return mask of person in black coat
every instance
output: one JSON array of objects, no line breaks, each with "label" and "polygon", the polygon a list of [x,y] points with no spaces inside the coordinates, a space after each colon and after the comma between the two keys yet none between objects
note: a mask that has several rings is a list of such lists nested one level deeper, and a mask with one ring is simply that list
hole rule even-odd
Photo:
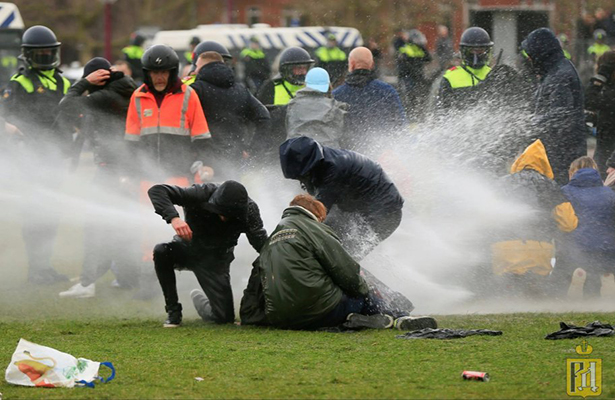
[{"label": "person in black coat", "polygon": [[[95,293],[95,282],[101,277],[115,264],[115,272],[119,286],[131,287],[137,284],[138,272],[134,268],[138,256],[131,253],[130,249],[135,247],[125,235],[117,234],[121,229],[111,223],[104,223],[100,217],[100,210],[114,206],[114,202],[123,203],[127,192],[126,185],[121,183],[130,171],[131,150],[126,146],[133,145],[124,140],[125,119],[131,96],[136,88],[135,82],[121,72],[111,71],[111,64],[104,58],[96,57],[85,65],[83,78],[70,88],[60,103],[60,116],[64,123],[80,129],[79,141],[89,141],[94,154],[96,174],[92,184],[91,205],[84,229],[84,264],[80,282],[64,292],[60,293],[60,297],[93,297]],[[80,146],[74,155],[78,161]]]},{"label": "person in black coat", "polygon": [[597,74],[590,79],[590,83],[587,87],[585,93],[585,106],[586,110],[594,114],[596,118],[597,138],[596,150],[593,157],[596,162],[603,179],[606,177],[607,160],[611,154],[615,151],[615,51],[609,51],[602,55],[598,62],[598,69]]},{"label": "person in black coat", "polygon": [[379,165],[361,154],[346,150],[339,150],[325,147],[307,136],[286,140],[280,147],[280,162],[285,178],[299,180],[304,188],[329,210],[325,223],[333,228],[350,254],[358,260],[362,259],[382,241],[391,235],[400,224],[402,216],[403,199],[394,184]]},{"label": "person in black coat", "polygon": [[[214,184],[196,184],[186,188],[176,186],[159,184],[149,189],[148,194],[157,214],[173,227],[177,234],[172,242],[157,244],[154,249],[154,261],[156,273],[164,295],[168,317],[163,326],[174,327],[181,325],[182,315],[182,308],[178,298],[174,269],[188,269],[194,272],[204,292],[192,291],[191,296],[199,314],[203,320],[218,323],[232,323],[234,319],[234,308],[230,277],[230,265],[234,258],[234,249],[241,233],[245,233],[252,247],[259,253],[267,238],[257,203],[250,199],[244,186],[234,181],[226,181],[220,185]],[[184,207],[185,221],[180,218],[175,205]]]},{"label": "person in black coat", "polygon": [[531,122],[536,132],[536,136],[541,139],[544,144],[555,175],[555,179],[560,185],[568,182],[568,168],[573,161],[579,157],[587,155],[586,130],[583,106],[584,102],[582,87],[578,73],[572,63],[566,59],[559,42],[553,32],[546,28],[541,28],[532,32],[522,44],[522,48],[527,54],[536,74],[540,76],[535,102],[534,116]]},{"label": "person in black coat", "polygon": [[233,177],[238,164],[249,155],[250,150],[249,145],[254,130],[265,130],[270,118],[269,111],[242,85],[236,82],[232,70],[224,64],[222,57],[216,52],[206,52],[201,54],[197,60],[198,71],[196,81],[191,85],[199,97],[212,137],[209,143],[209,158],[206,162],[213,168],[216,179]]}]

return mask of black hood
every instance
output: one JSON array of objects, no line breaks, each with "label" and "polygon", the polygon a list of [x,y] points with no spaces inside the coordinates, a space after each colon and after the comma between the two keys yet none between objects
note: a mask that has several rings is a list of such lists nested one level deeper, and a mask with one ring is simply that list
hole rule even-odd
[{"label": "black hood", "polygon": [[216,189],[207,202],[202,204],[202,208],[213,213],[241,221],[247,221],[248,209],[248,195],[244,186],[236,181],[230,180],[223,183]]},{"label": "black hood", "polygon": [[228,88],[232,87],[235,83],[234,75],[232,69],[227,66],[221,62],[212,62],[202,67],[197,76],[197,80],[202,80],[211,84],[218,87],[224,88]]},{"label": "black hood", "polygon": [[533,66],[537,69],[539,73],[543,73],[548,70],[560,60],[565,57],[559,41],[552,31],[547,28],[540,28],[530,33],[526,39],[522,42],[522,47],[531,59]]},{"label": "black hood", "polygon": [[376,73],[372,70],[362,69],[358,69],[349,73],[346,77],[345,81],[348,85],[353,86],[360,87],[364,87],[376,78]]},{"label": "black hood", "polygon": [[281,144],[279,150],[281,167],[285,178],[290,179],[299,179],[305,176],[324,160],[323,148],[319,143],[308,137],[304,136],[290,139]]},{"label": "black hood", "polygon": [[117,71],[112,73],[110,78],[105,85],[104,88],[108,89],[125,97],[130,97],[135,90],[137,89],[137,85],[131,77],[126,76],[121,72]]}]

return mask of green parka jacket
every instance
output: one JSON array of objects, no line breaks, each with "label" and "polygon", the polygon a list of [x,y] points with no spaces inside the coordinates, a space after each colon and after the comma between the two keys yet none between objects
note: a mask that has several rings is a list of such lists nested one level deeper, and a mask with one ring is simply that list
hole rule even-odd
[{"label": "green parka jacket", "polygon": [[306,209],[296,206],[291,206],[284,211],[282,219],[261,250],[260,261],[260,272],[265,300],[265,311],[269,322],[273,325],[284,328],[299,329],[321,319],[338,305],[344,293],[349,297],[367,296],[368,286],[360,274],[360,266],[343,248],[335,233],[326,225],[317,221],[316,217]]}]

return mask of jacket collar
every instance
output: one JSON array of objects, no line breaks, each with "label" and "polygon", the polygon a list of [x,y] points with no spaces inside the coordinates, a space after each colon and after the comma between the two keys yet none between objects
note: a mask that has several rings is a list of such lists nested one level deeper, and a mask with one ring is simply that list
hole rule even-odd
[{"label": "jacket collar", "polygon": [[303,214],[308,217],[318,222],[319,222],[316,216],[311,212],[303,207],[299,206],[290,206],[284,210],[283,215],[284,216],[288,214],[293,214],[295,210],[297,214]]},{"label": "jacket collar", "polygon": [[569,183],[569,185],[577,187],[599,187],[603,186],[602,180],[598,171],[592,168],[584,168],[577,171],[573,176]]},{"label": "jacket collar", "polygon": [[351,86],[364,87],[372,81],[376,79],[376,76],[373,70],[362,69],[358,69],[349,73],[346,78],[346,83]]}]

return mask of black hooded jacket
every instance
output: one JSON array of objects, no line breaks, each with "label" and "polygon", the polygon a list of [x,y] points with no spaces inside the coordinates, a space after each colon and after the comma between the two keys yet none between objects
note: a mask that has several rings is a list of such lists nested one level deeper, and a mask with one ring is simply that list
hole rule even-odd
[{"label": "black hooded jacket", "polygon": [[280,160],[283,173],[286,179],[297,179],[303,183],[310,194],[314,196],[326,206],[329,211],[335,204],[341,211],[352,212],[357,212],[364,215],[387,214],[403,207],[403,199],[394,184],[383,170],[379,164],[358,153],[351,151],[334,149],[322,146],[309,137],[303,137],[286,140],[280,147]]},{"label": "black hooded jacket", "polygon": [[232,70],[222,62],[213,62],[202,67],[198,74],[195,82],[191,85],[198,95],[212,136],[209,144],[212,150],[212,154],[236,160],[240,159],[242,151],[247,150],[251,139],[253,129],[262,129],[267,125],[270,118],[268,110],[242,85],[236,82]]},{"label": "black hooded jacket", "polygon": [[[149,189],[148,194],[157,214],[161,215],[163,219],[169,223],[179,215],[174,205],[178,205],[184,208],[185,220],[193,232],[192,246],[203,251],[226,249],[236,246],[240,233],[245,233],[252,247],[259,253],[267,237],[257,204],[249,198],[243,186],[233,181],[227,181],[220,185],[211,183],[207,184],[196,184],[186,188],[171,185],[159,184]],[[222,221],[218,215],[224,215],[228,220]]]},{"label": "black hooded jacket", "polygon": [[[67,123],[80,126],[92,146],[96,164],[126,169],[132,156],[129,151],[131,143],[127,143],[124,138],[126,116],[131,96],[137,87],[134,81],[120,72],[114,72],[104,86],[93,86],[86,79],[82,79],[72,86],[60,103],[60,110]],[[84,115],[80,122],[79,115]],[[88,95],[82,96],[87,91]]]},{"label": "black hooded jacket", "polygon": [[598,165],[600,171],[604,173],[607,167],[615,167],[615,158],[609,158],[615,149],[615,83],[610,80],[605,84],[601,85],[597,85],[592,82],[587,86],[585,93],[585,109],[597,114],[597,121],[596,125],[597,131],[597,141],[596,150],[594,154],[594,159]]},{"label": "black hooded jacket", "polygon": [[532,124],[536,132],[536,136],[543,141],[554,172],[556,181],[561,184],[566,183],[568,179],[568,170],[572,161],[579,157],[587,155],[586,132],[584,114],[584,102],[582,86],[577,71],[571,62],[565,58],[558,40],[552,32],[546,28],[541,28],[532,32],[524,42],[522,46],[530,58],[533,66],[540,79],[535,99],[535,109]]}]

